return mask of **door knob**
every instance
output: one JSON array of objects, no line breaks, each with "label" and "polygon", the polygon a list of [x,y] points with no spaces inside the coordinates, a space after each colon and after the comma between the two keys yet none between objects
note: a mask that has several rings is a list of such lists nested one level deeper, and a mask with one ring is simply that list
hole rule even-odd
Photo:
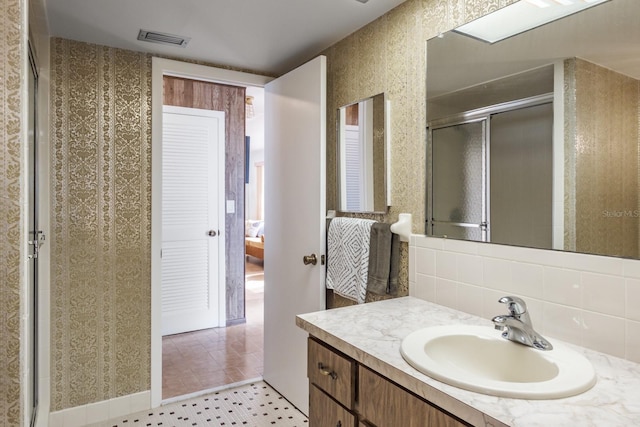
[{"label": "door knob", "polygon": [[306,265],[313,264],[311,265],[316,265],[317,263],[317,258],[315,254],[310,254],[312,255],[307,255],[303,256],[303,263]]},{"label": "door knob", "polygon": [[207,234],[209,235],[207,236],[214,237],[218,235],[217,231],[213,230],[209,230]]}]

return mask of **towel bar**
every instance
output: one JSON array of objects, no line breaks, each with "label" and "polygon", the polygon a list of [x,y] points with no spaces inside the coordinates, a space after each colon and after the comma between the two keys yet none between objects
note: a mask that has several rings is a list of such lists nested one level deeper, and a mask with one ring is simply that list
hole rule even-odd
[{"label": "towel bar", "polygon": [[396,223],[392,224],[390,228],[392,232],[400,236],[400,241],[409,242],[411,231],[412,215],[409,213],[399,213],[399,219]]}]

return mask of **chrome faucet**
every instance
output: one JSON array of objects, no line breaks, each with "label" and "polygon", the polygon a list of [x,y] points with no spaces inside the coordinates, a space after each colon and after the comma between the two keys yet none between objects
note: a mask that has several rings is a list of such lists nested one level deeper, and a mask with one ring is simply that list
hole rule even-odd
[{"label": "chrome faucet", "polygon": [[522,299],[512,296],[504,296],[497,301],[507,305],[510,315],[501,315],[495,316],[492,320],[496,329],[505,331],[501,334],[505,339],[542,350],[552,350],[553,346],[544,338],[533,329],[532,323],[525,303]]}]

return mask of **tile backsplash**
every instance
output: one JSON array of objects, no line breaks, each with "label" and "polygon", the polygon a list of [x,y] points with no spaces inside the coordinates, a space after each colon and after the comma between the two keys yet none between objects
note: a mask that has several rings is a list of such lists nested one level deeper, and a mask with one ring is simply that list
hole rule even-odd
[{"label": "tile backsplash", "polygon": [[412,296],[479,316],[489,320],[495,315],[506,313],[506,308],[496,301],[502,296],[515,295],[524,299],[528,306],[535,329],[544,335],[640,363],[640,261],[636,260],[454,240],[412,235],[409,251],[409,292]]}]

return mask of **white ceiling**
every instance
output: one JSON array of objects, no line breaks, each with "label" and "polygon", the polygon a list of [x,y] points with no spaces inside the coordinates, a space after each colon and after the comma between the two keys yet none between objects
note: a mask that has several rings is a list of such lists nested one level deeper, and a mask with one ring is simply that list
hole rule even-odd
[{"label": "white ceiling", "polygon": [[[51,35],[81,41],[133,50],[198,60],[270,74],[280,75],[312,58],[328,47],[405,1],[401,0],[371,0],[365,4],[352,0],[46,0],[47,13]],[[137,36],[140,29],[174,34],[192,38],[186,48],[164,46],[160,44],[138,41]]]}]

